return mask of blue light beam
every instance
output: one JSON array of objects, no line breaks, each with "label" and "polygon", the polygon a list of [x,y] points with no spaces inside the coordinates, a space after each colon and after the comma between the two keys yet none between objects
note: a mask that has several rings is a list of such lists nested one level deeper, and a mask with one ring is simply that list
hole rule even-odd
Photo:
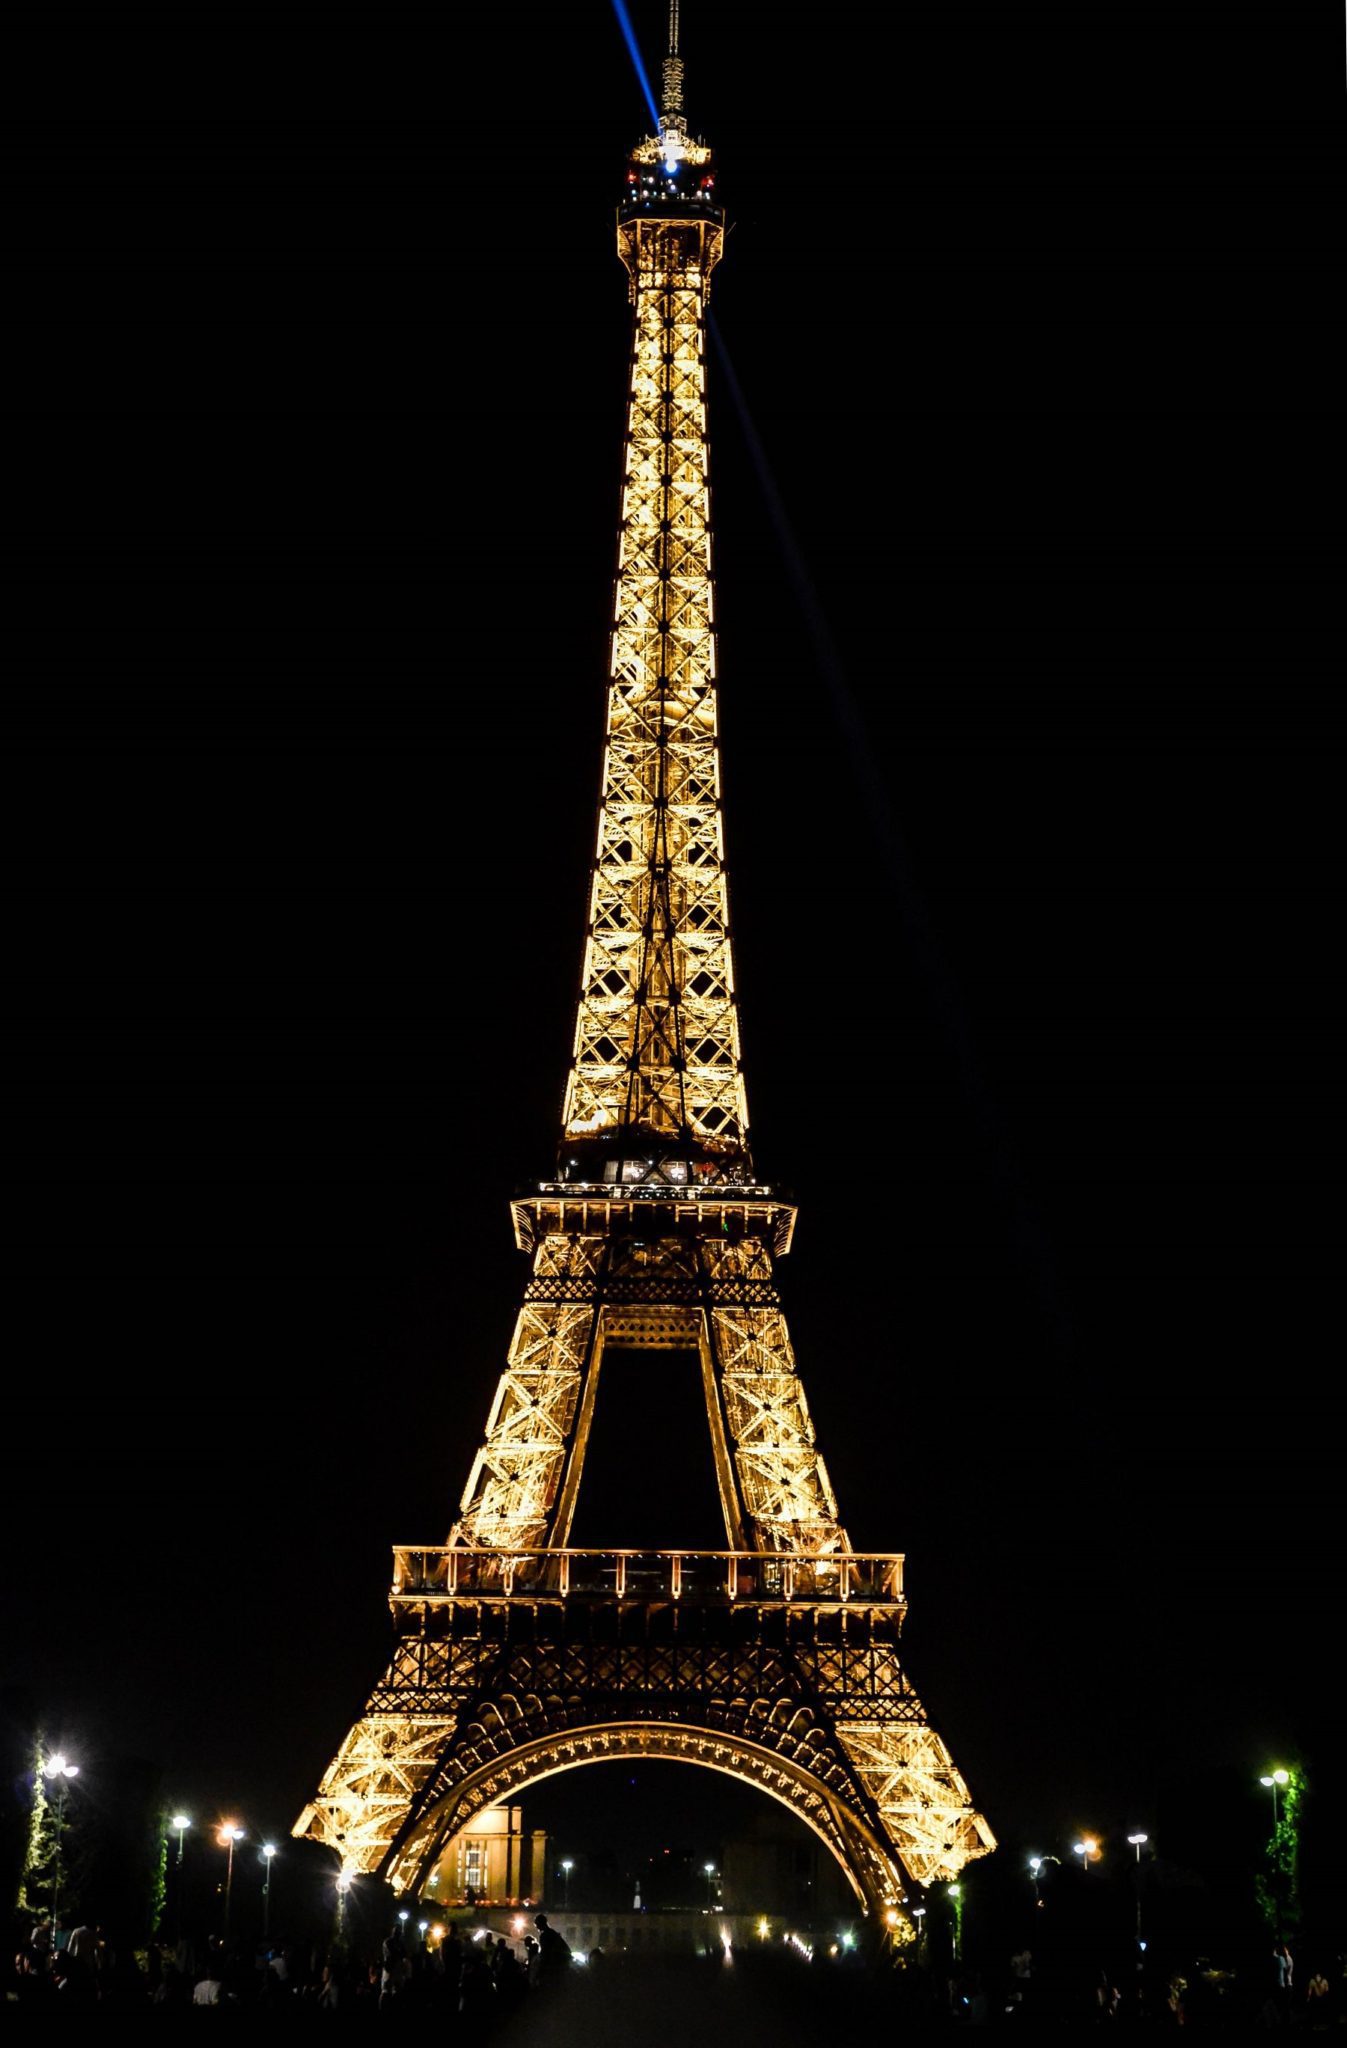
[{"label": "blue light beam", "polygon": [[1069,1309],[1060,1288],[1053,1249],[1012,1151],[998,1103],[976,1047],[970,1017],[943,958],[897,822],[861,707],[852,691],[845,668],[715,317],[708,312],[707,326],[784,561],[813,644],[817,666],[827,687],[872,833],[885,864],[908,955],[924,991],[935,1024],[955,1058],[966,1110],[987,1145],[990,1180],[1007,1196],[1015,1244],[1023,1269],[1034,1280],[1045,1317],[1064,1363],[1074,1359],[1075,1338]]},{"label": "blue light beam", "polygon": [[623,0],[613,0],[613,9],[627,45],[640,86],[650,111],[654,133],[659,133],[659,114],[631,19]]}]

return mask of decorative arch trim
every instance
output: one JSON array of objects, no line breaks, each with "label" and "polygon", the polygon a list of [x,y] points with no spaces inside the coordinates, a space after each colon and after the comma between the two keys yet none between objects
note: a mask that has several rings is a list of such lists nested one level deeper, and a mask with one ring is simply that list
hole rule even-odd
[{"label": "decorative arch trim", "polygon": [[802,1820],[832,1854],[866,1913],[881,1913],[904,1895],[903,1875],[873,1829],[820,1779],[750,1739],[691,1724],[646,1722],[633,1719],[572,1727],[542,1735],[492,1759],[459,1781],[430,1811],[396,1854],[385,1873],[398,1890],[419,1890],[449,1839],[479,1812],[551,1776],[591,1764],[639,1758],[677,1762],[721,1772],[763,1792]]}]

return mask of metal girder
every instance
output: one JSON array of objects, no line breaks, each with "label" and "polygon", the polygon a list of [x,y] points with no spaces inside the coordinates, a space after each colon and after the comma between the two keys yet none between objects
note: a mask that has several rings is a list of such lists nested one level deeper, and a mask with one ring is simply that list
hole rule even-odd
[{"label": "metal girder", "polygon": [[[833,1818],[821,1829],[869,1906],[888,1908],[901,1896],[901,1872],[920,1884],[951,1875],[994,1842],[901,1667],[896,1650],[902,1598],[843,1603],[834,1576],[831,1599],[814,1585],[800,1604],[749,1597],[737,1606],[724,1595],[690,1607],[641,1595],[541,1598],[526,1586],[488,1601],[466,1591],[430,1608],[423,1578],[403,1588],[401,1637],[389,1668],[298,1828],[338,1848],[347,1864],[412,1884],[478,1803],[565,1765],[556,1759],[580,1741],[593,1761],[635,1729],[694,1760],[768,1786],[818,1827],[822,1808]],[[774,1561],[751,1551],[743,1559],[761,1569]],[[839,1813],[852,1816],[851,1833],[835,1824]]]},{"label": "metal girder", "polygon": [[580,1478],[604,1343],[700,1350],[708,1420],[716,1453],[727,1539],[733,1546],[748,1527],[764,1549],[813,1552],[848,1548],[814,1432],[776,1287],[772,1250],[764,1239],[668,1238],[565,1238],[553,1233],[540,1243],[508,1359],[465,1492],[453,1539],[467,1544],[528,1547],[566,1541]]},{"label": "metal girder", "polygon": [[746,1164],[748,1127],[735,998],[721,820],[703,355],[706,287],[720,244],[719,228],[667,220],[636,224],[623,238],[636,302],[618,567],[615,587],[606,744],[589,924],[563,1130],[572,1138],[635,1127]]}]

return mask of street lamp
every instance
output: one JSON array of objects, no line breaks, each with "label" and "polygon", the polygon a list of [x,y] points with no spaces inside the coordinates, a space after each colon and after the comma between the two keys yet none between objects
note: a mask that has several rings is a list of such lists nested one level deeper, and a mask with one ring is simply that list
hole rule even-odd
[{"label": "street lamp", "polygon": [[79,1766],[69,1761],[63,1753],[57,1752],[43,1764],[43,1774],[52,1781],[55,1800],[55,1840],[52,1888],[52,1946],[55,1951],[59,1929],[59,1901],[63,1870],[62,1850],[67,1796],[71,1779],[79,1774]]},{"label": "street lamp", "polygon": [[569,1859],[562,1859],[560,1866],[563,1877],[563,1907],[568,1911],[569,1903],[569,1885],[570,1873],[573,1867],[573,1861]]},{"label": "street lamp", "polygon": [[708,1911],[714,1911],[714,1903],[713,1882],[715,1875],[715,1865],[709,1861],[703,1867],[707,1879],[708,1899]]},{"label": "street lamp", "polygon": [[927,1909],[923,1907],[913,1907],[911,1917],[917,1922],[916,1935],[916,1959],[919,1966],[922,1960],[923,1924]]},{"label": "street lamp", "polygon": [[1128,1843],[1134,1847],[1135,1855],[1136,1923],[1136,1938],[1138,1953],[1136,1966],[1139,1971],[1142,1967],[1142,1955],[1144,1947],[1142,1939],[1142,1920],[1140,1862],[1140,1848],[1149,1840],[1146,1832],[1134,1832],[1127,1837]]},{"label": "street lamp", "polygon": [[1260,1776],[1260,1784],[1271,1789],[1273,1816],[1273,1831],[1275,1836],[1278,1825],[1278,1787],[1286,1785],[1289,1781],[1289,1773],[1283,1768],[1277,1768],[1269,1774]]},{"label": "street lamp", "polygon": [[176,1939],[181,1942],[183,1930],[184,1886],[183,1868],[185,1831],[191,1826],[190,1816],[178,1812],[172,1818],[170,1825],[178,1837],[174,1887],[176,1898]]},{"label": "street lamp", "polygon": [[227,1847],[228,1853],[224,1913],[224,1938],[228,1940],[232,1894],[232,1872],[235,1843],[245,1838],[246,1830],[231,1822],[222,1824],[217,1837],[219,1844]]},{"label": "street lamp", "polygon": [[953,1902],[953,1959],[957,1965],[960,1959],[961,1945],[962,1889],[960,1884],[956,1882],[947,1885],[947,1894]]},{"label": "street lamp", "polygon": [[1028,1858],[1028,1865],[1035,1888],[1036,1908],[1042,1909],[1045,1904],[1042,1893],[1042,1879],[1045,1868],[1050,1864],[1060,1867],[1060,1859],[1053,1855],[1039,1856],[1035,1855]]},{"label": "street lamp", "polygon": [[1269,1845],[1276,1935],[1279,1944],[1282,1938],[1281,1864],[1279,1850],[1278,1788],[1289,1784],[1290,1774],[1286,1769],[1278,1767],[1260,1777],[1260,1783],[1271,1790],[1273,1817],[1272,1839]]},{"label": "street lamp", "polygon": [[263,1888],[263,1939],[269,1938],[269,1921],[272,1866],[273,1860],[278,1851],[274,1844],[264,1844],[261,1852],[265,1862],[265,1876]]},{"label": "street lamp", "polygon": [[1092,1860],[1097,1860],[1099,1853],[1099,1845],[1097,1839],[1087,1836],[1073,1845],[1073,1852],[1082,1858],[1082,1867],[1087,1871]]}]

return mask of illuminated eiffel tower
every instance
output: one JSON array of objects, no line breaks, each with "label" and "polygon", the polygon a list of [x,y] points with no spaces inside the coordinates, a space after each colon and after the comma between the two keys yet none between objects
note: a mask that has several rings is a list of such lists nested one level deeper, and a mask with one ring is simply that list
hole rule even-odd
[{"label": "illuminated eiffel tower", "polygon": [[[508,1357],[448,1544],[394,1550],[392,1660],[294,1830],[338,1849],[348,1872],[378,1872],[400,1889],[421,1890],[451,1838],[477,1814],[559,1769],[636,1756],[703,1764],[763,1789],[799,1815],[831,1849],[874,1922],[907,1937],[906,1886],[950,1877],[995,1842],[900,1663],[902,1558],[852,1550],[814,1436],[777,1289],[774,1262],[789,1250],[796,1211],[753,1173],[739,1042],[722,837],[708,502],[704,343],[709,277],[721,253],[724,223],[710,150],[686,132],[675,0],[658,130],[632,152],[618,214],[618,250],[629,275],[634,329],[602,792],[580,999],[556,1177],[513,1201],[515,1237],[533,1262]],[[725,1530],[724,1550],[586,1551],[568,1545],[606,1351],[697,1353]]]}]

